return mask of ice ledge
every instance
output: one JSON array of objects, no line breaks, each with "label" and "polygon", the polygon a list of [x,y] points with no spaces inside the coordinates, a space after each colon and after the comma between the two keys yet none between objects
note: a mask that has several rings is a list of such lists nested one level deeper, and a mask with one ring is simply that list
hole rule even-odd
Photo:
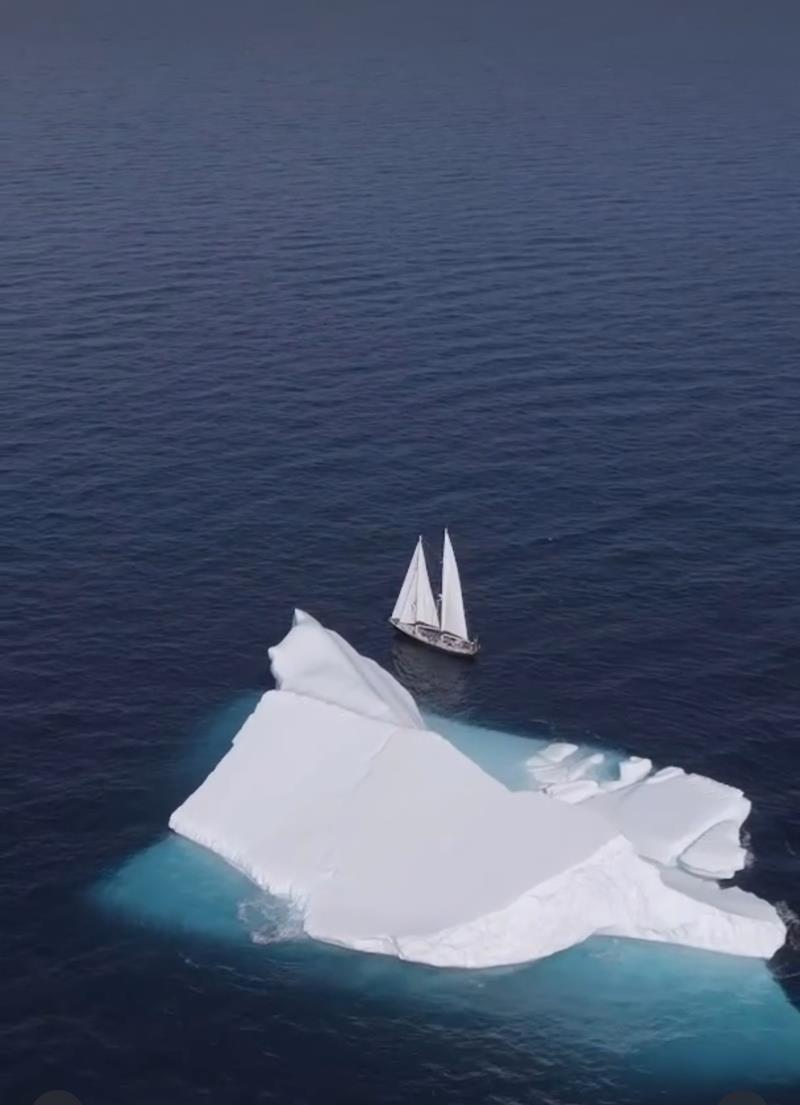
[{"label": "ice ledge", "polygon": [[744,867],[748,855],[740,842],[741,829],[750,813],[751,803],[738,788],[671,766],[654,772],[650,760],[633,756],[619,762],[616,777],[603,776],[603,753],[588,754],[574,745],[558,743],[546,747],[531,757],[526,766],[532,786],[559,800],[592,808],[610,821],[634,846],[640,856],[666,866],[679,865],[692,874],[710,879],[729,878]]}]

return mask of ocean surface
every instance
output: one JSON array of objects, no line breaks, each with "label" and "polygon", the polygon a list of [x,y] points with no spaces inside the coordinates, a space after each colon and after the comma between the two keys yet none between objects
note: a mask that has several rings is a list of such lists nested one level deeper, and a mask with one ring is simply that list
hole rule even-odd
[{"label": "ocean surface", "polygon": [[[746,1088],[775,1103],[800,1101],[800,955],[791,944],[772,964],[603,940],[512,972],[440,972],[318,946],[226,867],[166,836],[167,816],[205,775],[269,681],[266,654],[300,604],[401,677],[424,704],[489,753],[513,759],[513,738],[557,735],[682,766],[744,788],[755,804],[748,828],[753,861],[739,881],[792,915],[800,909],[800,84],[796,59],[800,14],[794,2],[461,1],[177,0],[5,0],[0,8],[0,888],[0,1100],[25,1105],[58,1088],[87,1105],[648,1105],[658,1101],[709,1105]],[[443,523],[452,530],[481,656],[470,666],[392,640],[386,620],[418,532],[437,542]]]}]

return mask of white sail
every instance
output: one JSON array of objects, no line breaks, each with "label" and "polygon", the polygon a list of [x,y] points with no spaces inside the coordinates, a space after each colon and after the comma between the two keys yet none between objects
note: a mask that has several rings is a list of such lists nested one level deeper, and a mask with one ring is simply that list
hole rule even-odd
[{"label": "white sail", "polygon": [[444,534],[442,574],[441,629],[464,639],[469,639],[458,567],[451,541],[446,528]]},{"label": "white sail", "polygon": [[438,628],[439,624],[438,614],[429,578],[422,540],[420,536],[391,616],[393,620],[406,624],[413,625],[419,622]]},{"label": "white sail", "polygon": [[420,539],[418,546],[418,565],[416,595],[416,621],[439,629],[439,617],[429,578],[424,550]]},{"label": "white sail", "polygon": [[419,560],[419,555],[421,548],[421,537],[420,537],[411,559],[402,585],[392,612],[391,619],[404,623],[413,624],[415,620],[416,601]]}]

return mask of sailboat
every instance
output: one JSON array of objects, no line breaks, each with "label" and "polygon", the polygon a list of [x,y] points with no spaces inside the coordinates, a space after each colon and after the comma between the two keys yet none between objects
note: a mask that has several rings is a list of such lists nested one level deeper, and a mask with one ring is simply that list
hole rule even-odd
[{"label": "sailboat", "polygon": [[448,530],[444,529],[442,565],[442,588],[439,604],[435,601],[431,586],[422,539],[418,540],[389,622],[400,632],[422,643],[446,652],[463,656],[473,656],[479,651],[478,639],[469,637],[458,566]]}]

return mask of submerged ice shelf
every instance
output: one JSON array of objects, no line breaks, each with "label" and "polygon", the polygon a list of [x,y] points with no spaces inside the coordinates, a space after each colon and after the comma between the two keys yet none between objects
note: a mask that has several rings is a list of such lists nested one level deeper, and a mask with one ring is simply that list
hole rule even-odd
[{"label": "submerged ice shelf", "polygon": [[307,935],[335,944],[443,966],[487,967],[539,959],[598,934],[627,936],[768,959],[784,941],[785,927],[772,906],[736,888],[721,889],[714,880],[738,869],[745,858],[737,837],[750,805],[739,790],[671,768],[655,773],[648,761],[630,758],[609,773],[602,757],[562,743],[538,748],[526,762],[528,788],[510,789],[424,721],[411,695],[384,670],[300,611],[290,632],[270,653],[277,689],[264,695],[219,764],[169,820],[173,830],[220,855],[260,887],[291,902]]}]

